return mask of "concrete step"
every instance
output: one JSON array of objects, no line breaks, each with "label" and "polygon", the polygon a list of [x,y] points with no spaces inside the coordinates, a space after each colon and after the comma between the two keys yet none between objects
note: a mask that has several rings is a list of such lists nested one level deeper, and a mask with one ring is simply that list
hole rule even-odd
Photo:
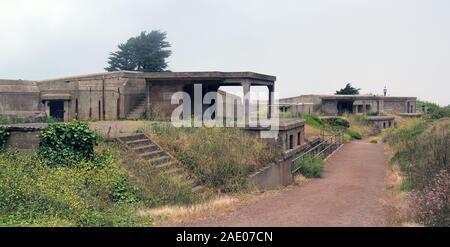
[{"label": "concrete step", "polygon": [[134,149],[140,147],[154,145],[150,140],[146,139],[141,139],[139,140],[138,140],[126,142],[127,146],[131,148],[132,149]]},{"label": "concrete step", "polygon": [[154,158],[167,156],[168,157],[164,151],[162,150],[155,150],[157,151],[152,151],[138,154],[141,156],[141,157],[147,160],[153,159]]},{"label": "concrete step", "polygon": [[168,168],[172,166],[177,164],[177,162],[175,161],[171,161],[158,165],[156,165],[155,168],[158,169]]},{"label": "concrete step", "polygon": [[157,151],[161,150],[160,149],[159,147],[153,144],[149,144],[151,145],[142,145],[130,148],[133,150],[133,151],[139,154],[147,153]]},{"label": "concrete step", "polygon": [[146,139],[147,140],[149,139],[143,134],[137,134],[135,135],[126,136],[122,137],[119,137],[120,140],[128,144],[129,143],[133,141],[142,140]]},{"label": "concrete step", "polygon": [[160,157],[149,159],[147,159],[151,165],[155,166],[163,164],[167,162],[167,161],[171,159],[171,157],[167,156],[160,156]]}]

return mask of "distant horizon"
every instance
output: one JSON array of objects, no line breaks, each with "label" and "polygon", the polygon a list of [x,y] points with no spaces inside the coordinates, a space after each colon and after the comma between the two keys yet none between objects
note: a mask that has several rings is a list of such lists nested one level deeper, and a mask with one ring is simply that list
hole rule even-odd
[{"label": "distant horizon", "polygon": [[144,31],[158,30],[165,31],[173,53],[168,62],[170,71],[248,71],[277,76],[276,89],[282,98],[308,94],[332,94],[349,83],[362,89],[361,94],[382,94],[386,85],[390,95],[411,97],[445,106],[450,104],[450,22],[450,1],[438,0],[359,1],[355,0],[282,1],[256,0],[233,2],[224,0],[212,1],[139,0],[132,3],[123,0],[73,1],[36,0],[1,1],[0,32],[4,34],[0,40],[0,79],[38,80],[103,72],[109,53],[117,50],[117,45]]}]

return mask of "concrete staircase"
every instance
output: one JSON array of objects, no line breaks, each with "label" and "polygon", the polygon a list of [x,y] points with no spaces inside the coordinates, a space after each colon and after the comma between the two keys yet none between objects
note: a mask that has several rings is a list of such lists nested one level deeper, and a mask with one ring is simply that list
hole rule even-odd
[{"label": "concrete staircase", "polygon": [[129,114],[127,114],[127,118],[130,119],[138,119],[144,116],[146,110],[147,98],[148,97],[142,96],[138,99],[139,104],[138,102],[137,106],[136,104]]},{"label": "concrete staircase", "polygon": [[187,179],[189,179],[193,192],[198,192],[203,190],[205,188],[202,186],[197,184],[195,180],[187,178],[186,172],[181,168],[178,160],[177,160],[158,145],[149,139],[146,135],[142,134],[134,134],[136,135],[131,135],[117,138],[117,141],[127,146],[127,148],[139,155],[143,159],[147,161],[155,170],[159,170],[164,172],[167,174],[177,176],[183,176]]}]

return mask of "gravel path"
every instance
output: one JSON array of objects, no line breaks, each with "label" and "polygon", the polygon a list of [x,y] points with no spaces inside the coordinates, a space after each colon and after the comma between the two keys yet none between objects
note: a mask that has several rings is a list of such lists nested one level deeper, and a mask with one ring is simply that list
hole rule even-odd
[{"label": "gravel path", "polygon": [[298,187],[258,201],[243,207],[227,215],[188,224],[190,226],[383,226],[385,221],[385,214],[382,203],[382,199],[386,192],[386,171],[387,157],[384,152],[384,144],[371,144],[364,140],[347,144],[326,161],[323,178],[310,180]]}]

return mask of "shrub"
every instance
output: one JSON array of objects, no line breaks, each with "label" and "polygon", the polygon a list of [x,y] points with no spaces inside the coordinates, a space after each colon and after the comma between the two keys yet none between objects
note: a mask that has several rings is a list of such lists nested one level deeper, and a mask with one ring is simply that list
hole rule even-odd
[{"label": "shrub", "polygon": [[142,219],[135,217],[135,207],[129,203],[115,202],[111,196],[117,189],[117,185],[122,183],[124,174],[114,165],[98,167],[91,165],[67,167],[54,167],[46,165],[46,162],[36,155],[23,155],[17,152],[5,152],[0,154],[0,225],[19,226],[131,226],[141,224]]},{"label": "shrub", "polygon": [[411,196],[413,202],[415,214],[420,223],[429,226],[446,227],[450,226],[450,175],[447,171],[443,170],[439,173],[438,173],[431,183],[422,190],[420,191],[415,191]]},{"label": "shrub", "polygon": [[410,120],[403,123],[397,128],[384,132],[384,138],[394,152],[391,162],[399,166],[403,180],[400,190],[411,191],[412,189],[411,203],[415,209],[415,215],[417,220],[425,225],[434,226],[449,226],[450,218],[449,210],[450,178],[450,119],[441,119],[436,121],[427,122],[420,120]]},{"label": "shrub", "polygon": [[417,108],[418,110],[422,110],[423,107],[426,107],[427,111],[428,118],[435,119],[439,119],[447,117],[450,117],[450,109],[446,107],[442,107],[437,104],[429,102],[422,101],[418,101],[417,104]]},{"label": "shrub", "polygon": [[1,151],[4,147],[4,146],[6,143],[9,136],[10,135],[8,131],[1,129],[0,130],[0,149]]},{"label": "shrub", "polygon": [[379,140],[377,137],[371,137],[370,139],[369,137],[369,142],[372,143],[376,144],[377,142],[378,144]]},{"label": "shrub", "polygon": [[299,170],[301,174],[308,178],[320,178],[322,174],[323,168],[323,160],[319,158],[307,157],[303,158],[305,159],[300,159],[295,162],[296,167],[300,167]]},{"label": "shrub", "polygon": [[347,128],[346,133],[348,133],[351,138],[354,139],[360,140],[362,139],[362,135],[358,132],[354,130],[350,129],[348,129]]},{"label": "shrub", "polygon": [[66,123],[58,124],[55,123],[50,125],[39,133],[39,141],[38,154],[47,160],[51,165],[63,166],[73,164],[77,164],[83,160],[91,160],[94,155],[94,146],[96,143],[96,136],[94,132],[90,130],[88,124],[76,121]]},{"label": "shrub", "polygon": [[110,195],[113,202],[120,202],[133,203],[138,201],[137,189],[133,188],[130,184],[127,176],[121,176],[116,182],[113,187]]},{"label": "shrub", "polygon": [[349,121],[343,118],[337,117],[330,117],[328,118],[324,118],[323,121],[328,124],[334,127],[349,128],[350,126],[350,125]]},{"label": "shrub", "polygon": [[305,121],[305,123],[315,128],[324,129],[328,129],[330,128],[322,119],[315,115],[304,115],[303,118]]},{"label": "shrub", "polygon": [[410,191],[415,187],[413,181],[409,180],[411,179],[406,178],[401,181],[400,187],[400,191],[406,191],[404,192]]}]

